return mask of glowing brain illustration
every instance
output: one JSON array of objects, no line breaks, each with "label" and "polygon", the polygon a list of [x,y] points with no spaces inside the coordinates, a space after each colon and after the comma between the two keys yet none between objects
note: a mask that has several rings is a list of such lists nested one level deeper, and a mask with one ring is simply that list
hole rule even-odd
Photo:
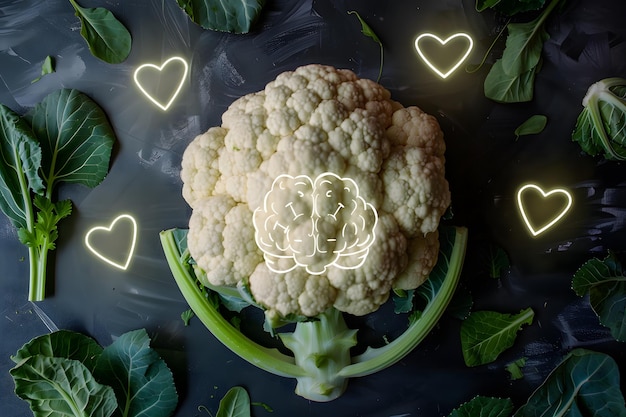
[{"label": "glowing brain illustration", "polygon": [[263,252],[267,267],[278,273],[285,273],[302,266],[309,274],[318,275],[325,273],[330,266],[345,269],[356,269],[363,264],[375,239],[374,231],[378,219],[376,209],[360,197],[357,184],[351,178],[342,178],[332,173],[324,173],[313,179],[304,175],[297,176],[281,175],[275,179],[270,190],[265,196],[263,206],[255,210],[253,218],[256,243]]}]

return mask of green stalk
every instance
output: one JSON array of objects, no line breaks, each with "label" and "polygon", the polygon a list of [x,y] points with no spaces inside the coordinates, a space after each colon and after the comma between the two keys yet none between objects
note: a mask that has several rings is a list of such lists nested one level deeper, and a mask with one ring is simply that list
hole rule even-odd
[{"label": "green stalk", "polygon": [[190,307],[202,322],[219,341],[243,359],[256,366],[270,373],[280,376],[295,378],[306,375],[304,371],[294,363],[294,359],[281,353],[276,349],[267,348],[256,343],[244,335],[227,321],[213,304],[211,304],[197,284],[197,280],[181,262],[181,255],[177,247],[172,229],[160,232],[160,238],[169,267],[180,290]]},{"label": "green stalk", "polygon": [[306,375],[297,378],[296,394],[313,401],[326,402],[336,399],[345,391],[349,379],[341,375],[341,370],[351,363],[350,349],[357,344],[356,334],[358,330],[349,329],[341,312],[335,308],[331,308],[318,316],[319,320],[304,322],[298,322],[293,333],[279,334],[283,344],[293,352],[296,364],[306,371]]},{"label": "green stalk", "polygon": [[[29,286],[28,301],[40,301],[44,299],[45,295],[45,284],[42,290],[40,283],[39,260],[39,252],[36,246],[28,245],[29,263]],[[25,213],[26,228],[28,232],[35,234],[35,219],[30,188],[23,169],[19,155],[15,155],[14,159],[18,162],[19,165],[16,170],[18,173],[19,182]]]},{"label": "green stalk", "polygon": [[441,289],[433,301],[428,303],[420,318],[411,324],[403,334],[385,346],[378,348],[369,348],[363,354],[353,358],[353,364],[344,368],[338,375],[346,377],[356,377],[369,375],[382,370],[398,362],[408,354],[425,338],[437,323],[453,296],[460,277],[464,259],[467,240],[467,228],[457,227],[455,237],[453,249],[449,261],[449,266]]}]

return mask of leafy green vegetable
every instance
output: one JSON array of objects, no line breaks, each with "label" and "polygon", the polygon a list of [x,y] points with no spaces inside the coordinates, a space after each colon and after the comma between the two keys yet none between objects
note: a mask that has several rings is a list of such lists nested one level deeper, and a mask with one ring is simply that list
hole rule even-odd
[{"label": "leafy green vegetable", "polygon": [[380,39],[369,25],[365,21],[358,12],[354,11],[348,11],[348,14],[354,14],[358,19],[361,25],[361,32],[366,36],[370,38],[379,45],[380,53],[380,63],[378,76],[376,81],[379,82],[382,75],[382,71],[384,62],[384,50],[383,45]]},{"label": "leafy green vegetable", "polygon": [[508,35],[503,56],[493,65],[484,82],[484,90],[486,97],[498,102],[508,103],[513,102],[523,102],[533,100],[534,81],[536,73],[540,68],[543,45],[549,38],[549,34],[544,29],[546,19],[555,8],[560,0],[552,0],[538,17],[529,22],[523,23],[511,23],[507,25]]},{"label": "leafy green vegetable", "polygon": [[181,313],[181,319],[183,320],[184,324],[184,326],[189,326],[190,322],[190,321],[195,315],[195,314],[192,309],[188,309]]},{"label": "leafy green vegetable", "polygon": [[52,358],[52,357],[76,360],[84,364],[91,373],[94,370],[96,365],[97,359],[104,349],[93,339],[81,333],[65,330],[60,330],[49,334],[38,337],[27,343],[18,350],[16,354],[11,357],[12,361],[18,364],[23,360],[32,356],[41,355]]},{"label": "leafy green vegetable", "polygon": [[626,342],[626,277],[620,262],[613,254],[609,254],[604,260],[593,258],[582,265],[574,275],[571,286],[578,296],[589,294],[591,306],[600,319],[601,324],[609,328],[613,337],[619,341]]},{"label": "leafy green vegetable", "polygon": [[537,10],[544,6],[545,0],[476,0],[476,10],[480,12],[490,8],[510,16],[523,12]]},{"label": "leafy green vegetable", "polygon": [[526,358],[523,357],[507,364],[505,368],[509,372],[511,380],[515,380],[522,379],[524,376],[522,369],[526,363]]},{"label": "leafy green vegetable", "polygon": [[150,339],[144,329],[139,329],[122,335],[110,345],[105,348],[98,359],[94,374],[98,380],[114,388],[123,417],[140,416],[148,410],[150,417],[166,417],[172,414],[176,406],[178,399],[171,372],[165,363],[154,350],[149,347]]},{"label": "leafy green vegetable", "polygon": [[533,310],[528,308],[515,315],[502,313],[491,311],[481,311],[473,312],[461,325],[461,341],[463,356],[467,366],[476,366],[494,362],[502,352],[511,347],[514,343],[518,332],[524,324],[531,324],[534,316]]},{"label": "leafy green vegetable", "polygon": [[70,214],[72,209],[70,200],[52,202],[56,184],[63,182],[79,183],[92,188],[102,181],[108,172],[110,155],[115,138],[114,132],[101,108],[87,96],[75,90],[64,89],[50,94],[24,118],[0,104],[0,156],[6,163],[0,165],[0,209],[5,213],[17,230],[20,241],[29,247],[30,274],[29,301],[39,301],[45,298],[46,275],[48,251],[55,249],[55,242],[58,236],[57,225],[59,221]]},{"label": "leafy green vegetable", "polygon": [[34,83],[38,81],[45,75],[55,72],[55,65],[54,60],[51,56],[47,56],[44,60],[42,64],[41,72],[41,76],[30,82]]},{"label": "leafy green vegetable", "polygon": [[486,251],[485,263],[486,269],[490,278],[501,278],[503,271],[504,271],[510,268],[510,261],[508,256],[506,252],[503,248],[499,246],[494,244],[490,244]]},{"label": "leafy green vegetable", "polygon": [[515,417],[559,416],[564,417],[626,417],[626,409],[624,405],[624,398],[620,390],[620,381],[619,370],[614,360],[606,354],[593,352],[581,349],[576,349],[569,354],[559,366],[551,373],[543,384],[532,394],[527,403],[515,413]]},{"label": "leafy green vegetable", "polygon": [[126,27],[106,8],[86,8],[82,7],[74,0],[69,0],[75,10],[75,13],[81,22],[81,35],[85,39],[92,54],[96,57],[108,63],[115,64],[125,61],[129,54],[131,49],[132,39],[130,34]]},{"label": "leafy green vegetable", "polygon": [[95,381],[85,366],[78,361],[69,361],[65,359],[36,355],[26,359],[10,372],[15,382],[15,392],[19,397],[28,402],[35,417],[43,417],[53,415],[84,417],[100,416],[105,417],[112,415],[117,406],[113,389]]},{"label": "leafy green vegetable", "polygon": [[547,123],[547,117],[543,115],[533,115],[515,129],[514,134],[516,135],[516,139],[519,139],[520,136],[526,135],[537,134],[543,131]]},{"label": "leafy green vegetable", "polygon": [[253,24],[258,18],[265,4],[265,0],[176,0],[178,4],[190,18],[195,23],[206,29],[218,31],[242,34],[249,32]]},{"label": "leafy green vegetable", "polygon": [[413,309],[413,303],[415,292],[414,290],[403,291],[398,291],[394,290],[392,297],[394,304],[394,312],[398,314],[403,313],[410,313]]},{"label": "leafy green vegetable", "polygon": [[626,160],[626,79],[616,77],[601,80],[591,85],[583,100],[584,108],[578,118],[575,129],[572,135],[572,140],[578,143],[585,152],[592,156],[603,153],[605,158],[611,160]]},{"label": "leafy green vegetable", "polygon": [[331,309],[313,320],[296,323],[294,332],[278,334],[285,345],[294,349],[293,356],[262,346],[245,336],[220,314],[219,307],[205,294],[206,288],[201,287],[196,273],[202,273],[193,267],[186,247],[179,245],[185,242],[180,232],[174,229],[166,230],[159,234],[167,261],[180,290],[194,312],[217,339],[239,356],[262,369],[277,375],[297,379],[296,392],[303,397],[317,401],[330,401],[342,394],[349,378],[368,375],[382,370],[398,362],[416,347],[433,328],[443,313],[453,295],[459,279],[463,263],[467,239],[467,229],[450,227],[440,229],[440,254],[436,265],[428,279],[416,292],[427,301],[425,309],[412,315],[415,319],[411,321],[407,330],[397,338],[379,348],[369,348],[361,355],[350,357],[350,347],[356,343],[356,331],[348,328],[341,313],[335,309]]},{"label": "leafy green vegetable", "polygon": [[476,396],[476,397],[452,411],[448,417],[509,417],[513,410],[513,404],[511,400],[506,398],[505,399],[480,396]]},{"label": "leafy green vegetable", "polygon": [[52,415],[82,417],[108,417],[117,411],[117,415],[125,417],[152,416],[150,417],[171,416],[178,400],[171,373],[164,363],[148,345],[149,340],[144,329],[124,334],[111,345],[103,349],[95,340],[80,333],[64,330],[59,331],[37,337],[27,343],[11,358],[17,365],[10,371],[15,383],[15,391],[18,396],[28,402],[35,417],[48,417]]},{"label": "leafy green vegetable", "polygon": [[250,417],[251,413],[251,406],[249,394],[247,392],[244,388],[236,386],[231,388],[220,401],[218,410],[215,417]]}]

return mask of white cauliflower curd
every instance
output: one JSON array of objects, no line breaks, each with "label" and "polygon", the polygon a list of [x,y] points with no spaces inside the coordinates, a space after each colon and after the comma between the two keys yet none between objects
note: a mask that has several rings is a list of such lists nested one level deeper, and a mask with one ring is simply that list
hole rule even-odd
[{"label": "white cauliflower curd", "polygon": [[414,289],[424,281],[436,263],[439,245],[437,228],[442,215],[450,203],[450,194],[444,171],[444,138],[437,120],[416,107],[405,107],[390,98],[390,92],[375,82],[358,78],[352,71],[314,64],[281,74],[262,91],[244,96],[235,101],[222,116],[222,124],[195,138],[185,151],[182,162],[183,196],[193,210],[189,225],[188,244],[190,254],[206,274],[207,285],[247,285],[256,302],[265,308],[269,316],[284,317],[292,314],[314,316],[332,307],[358,316],[372,312],[387,300],[391,289]]}]

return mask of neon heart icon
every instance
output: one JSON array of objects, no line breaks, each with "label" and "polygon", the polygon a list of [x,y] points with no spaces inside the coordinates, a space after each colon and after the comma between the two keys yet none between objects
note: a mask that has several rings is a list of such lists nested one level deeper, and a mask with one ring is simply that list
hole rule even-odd
[{"label": "neon heart icon", "polygon": [[[183,58],[175,56],[168,59],[160,66],[149,63],[139,66],[134,73],[134,80],[140,90],[149,100],[160,108],[165,111],[171,106],[180,92],[183,86],[188,73],[188,67],[187,63]],[[168,100],[164,104],[148,92],[140,80],[140,76],[155,71],[162,75],[169,65],[171,69],[177,65],[182,66],[180,80],[174,81],[178,83],[170,95]]]},{"label": "neon heart icon", "polygon": [[[567,190],[560,188],[553,189],[547,192],[546,192],[540,187],[534,184],[526,184],[519,189],[517,193],[517,204],[522,217],[525,224],[533,236],[536,236],[544,232],[553,226],[566,215],[566,214],[571,208],[573,200],[571,195]],[[547,223],[537,229],[532,224],[528,216],[527,211],[524,206],[524,194],[530,191],[534,191],[539,193],[544,200],[551,196],[558,195],[562,195],[565,199],[566,203],[563,208],[552,217]]]},{"label": "neon heart icon", "polygon": [[[456,33],[444,40],[431,33],[423,33],[416,38],[415,43],[415,47],[419,56],[429,68],[442,78],[445,79],[458,69],[463,62],[468,58],[473,48],[473,39],[467,33]],[[428,58],[424,53],[420,44],[424,39],[433,39],[443,46],[454,40],[459,38],[467,39],[468,43],[467,49],[452,67],[447,71],[445,73],[438,69]]]},{"label": "neon heart icon", "polygon": [[[137,236],[137,224],[134,218],[130,215],[126,214],[122,214],[117,217],[111,222],[109,226],[96,226],[89,230],[85,236],[85,244],[90,251],[103,261],[119,269],[126,270],[130,263],[134,252]],[[122,262],[114,260],[104,255],[92,245],[91,239],[98,234],[111,234],[119,222],[128,224],[130,228],[131,234],[130,242],[128,246],[128,250]]]}]

